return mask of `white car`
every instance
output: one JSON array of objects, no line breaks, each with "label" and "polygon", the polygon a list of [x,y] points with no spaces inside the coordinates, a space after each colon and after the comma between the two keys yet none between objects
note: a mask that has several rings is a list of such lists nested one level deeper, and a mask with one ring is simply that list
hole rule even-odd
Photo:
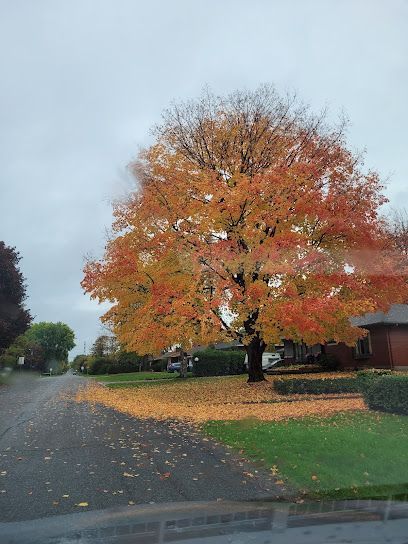
[{"label": "white car", "polygon": [[[262,356],[262,368],[265,372],[266,371],[270,369],[274,366],[281,361],[281,356],[279,353],[273,352],[264,352]],[[244,363],[245,368],[248,369],[248,356],[246,355]]]}]

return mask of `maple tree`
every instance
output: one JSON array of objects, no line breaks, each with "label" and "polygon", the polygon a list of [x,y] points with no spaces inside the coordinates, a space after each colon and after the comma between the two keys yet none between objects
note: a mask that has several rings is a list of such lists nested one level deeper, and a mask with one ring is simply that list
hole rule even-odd
[{"label": "maple tree", "polygon": [[280,97],[271,86],[264,86],[253,92],[236,92],[226,97],[217,97],[206,91],[201,99],[174,106],[165,112],[163,124],[156,128],[156,143],[142,153],[132,168],[139,186],[128,199],[115,206],[114,237],[108,242],[103,260],[87,262],[82,286],[95,299],[112,301],[112,307],[103,317],[124,345],[141,353],[153,353],[177,343],[185,349],[219,340],[238,339],[244,343],[248,355],[249,381],[263,381],[261,358],[266,346],[287,338],[312,344],[332,339],[351,344],[365,332],[351,325],[348,318],[407,300],[407,265],[393,245],[379,211],[385,200],[378,174],[364,169],[361,158],[350,151],[345,144],[345,123],[333,128],[327,124],[324,113],[315,117],[294,96]]}]

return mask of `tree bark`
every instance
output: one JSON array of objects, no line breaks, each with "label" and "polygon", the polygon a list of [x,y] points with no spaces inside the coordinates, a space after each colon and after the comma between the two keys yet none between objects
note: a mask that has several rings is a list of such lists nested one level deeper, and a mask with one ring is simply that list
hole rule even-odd
[{"label": "tree bark", "polygon": [[262,356],[265,349],[266,345],[259,337],[256,337],[251,340],[251,342],[246,348],[248,359],[248,383],[253,383],[258,382],[266,380],[265,379],[262,367]]},{"label": "tree bark", "polygon": [[183,351],[181,351],[181,359],[180,374],[180,378],[187,378],[188,366],[187,354]]}]

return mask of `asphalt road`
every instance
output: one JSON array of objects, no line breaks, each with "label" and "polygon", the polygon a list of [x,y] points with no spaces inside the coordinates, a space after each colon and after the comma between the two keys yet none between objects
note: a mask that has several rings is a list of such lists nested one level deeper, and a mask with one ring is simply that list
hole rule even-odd
[{"label": "asphalt road", "polygon": [[89,404],[75,402],[72,397],[80,383],[84,384],[86,378],[68,374],[60,377],[44,378],[23,375],[10,385],[0,387],[0,522],[34,519],[87,510],[98,510],[116,506],[160,503],[176,501],[243,500],[274,498],[282,494],[282,490],[275,485],[272,476],[204,437],[187,425],[172,421],[164,422],[137,419],[104,407],[92,408]]}]

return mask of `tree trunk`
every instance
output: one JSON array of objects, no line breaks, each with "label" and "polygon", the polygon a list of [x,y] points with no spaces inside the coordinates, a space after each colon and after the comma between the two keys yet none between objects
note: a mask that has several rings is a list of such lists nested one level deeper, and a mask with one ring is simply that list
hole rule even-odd
[{"label": "tree trunk", "polygon": [[262,356],[266,346],[264,342],[257,337],[254,337],[251,342],[246,348],[248,359],[248,383],[252,383],[257,382],[264,381],[265,379],[262,367]]},{"label": "tree trunk", "polygon": [[180,374],[180,378],[187,378],[188,366],[187,354],[185,352],[181,351],[181,359]]}]

